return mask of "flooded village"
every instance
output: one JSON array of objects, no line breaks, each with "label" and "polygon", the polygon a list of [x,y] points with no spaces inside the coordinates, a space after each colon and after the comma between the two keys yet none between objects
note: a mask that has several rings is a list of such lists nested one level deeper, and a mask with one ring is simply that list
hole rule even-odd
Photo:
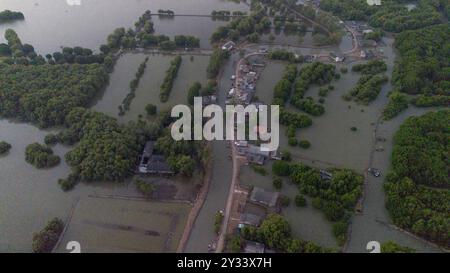
[{"label": "flooded village", "polygon": [[[383,182],[390,168],[393,135],[407,117],[420,115],[430,110],[413,106],[391,121],[382,121],[381,116],[393,87],[391,81],[383,85],[377,98],[368,105],[342,99],[344,95],[359,82],[360,74],[351,70],[353,66],[373,60],[384,60],[387,66],[386,74],[391,78],[397,53],[393,47],[394,39],[388,35],[377,41],[363,38],[374,30],[365,23],[354,21],[339,21],[340,26],[346,31],[338,45],[314,46],[310,32],[300,39],[278,33],[262,36],[259,43],[222,41],[217,48],[230,54],[222,66],[215,85],[209,93],[202,95],[204,104],[253,106],[258,110],[260,106],[273,104],[275,86],[281,79],[288,62],[269,58],[270,53],[277,50],[290,52],[303,62],[294,64],[300,72],[308,64],[319,62],[334,65],[336,71],[347,70],[328,84],[333,86],[325,97],[320,95],[321,84],[312,84],[306,91],[305,96],[320,102],[326,110],[322,116],[312,116],[312,126],[295,129],[295,137],[311,144],[307,149],[289,143],[286,125],[280,125],[280,148],[270,152],[261,149],[259,141],[214,141],[205,144],[207,164],[186,177],[176,173],[170,166],[168,157],[158,149],[156,141],[148,138],[136,161],[132,176],[121,183],[111,182],[80,183],[72,191],[62,192],[56,181],[70,174],[71,168],[63,158],[73,147],[56,143],[54,153],[62,158],[61,164],[52,169],[34,169],[23,160],[27,144],[42,142],[48,133],[58,133],[62,128],[45,129],[10,119],[0,119],[0,139],[13,144],[7,156],[0,156],[0,252],[30,252],[33,234],[41,229],[53,216],[64,220],[65,228],[53,252],[70,252],[66,247],[71,240],[81,243],[81,252],[230,252],[229,238],[240,234],[245,227],[258,228],[269,215],[280,215],[287,220],[294,236],[337,252],[367,252],[366,246],[369,241],[393,240],[422,252],[440,252],[440,248],[394,227],[386,210]],[[143,49],[128,50],[119,54],[106,87],[89,103],[89,108],[114,118],[121,124],[142,120],[151,121],[157,118],[146,115],[147,104],[153,103],[159,112],[170,111],[174,105],[186,104],[188,88],[198,82],[207,87],[209,80],[206,73],[214,49],[210,42],[211,33],[228,22],[200,16],[168,18],[153,16],[156,32],[170,36],[181,34],[199,36],[200,46],[196,49],[182,49],[171,52]],[[45,54],[66,46],[81,45],[97,49],[114,27],[130,26],[145,10],[163,8],[175,10],[175,14],[209,15],[214,10],[250,11],[249,1],[192,0],[193,4],[176,1],[119,1],[85,1],[81,7],[70,7],[62,3],[54,4],[47,0],[17,2],[6,0],[0,4],[0,9],[24,10],[28,21],[0,27],[1,34],[8,28],[14,28],[25,42],[33,44],[40,53]],[[332,180],[334,169],[348,169],[364,177],[363,193],[352,215],[345,245],[339,244],[333,234],[333,223],[326,218],[323,212],[313,206],[313,198],[305,196],[306,207],[296,206],[294,201],[299,192],[298,186],[287,177],[279,177],[273,172],[273,165],[283,160],[288,153],[294,163],[301,163],[318,170],[323,181]],[[137,87],[129,111],[121,115],[118,108],[129,91],[129,85],[144,58],[148,58],[147,67]],[[168,100],[160,101],[160,88],[175,56],[181,56],[181,63]],[[65,35],[56,29],[51,20],[40,26],[40,32],[54,32],[53,37],[38,37],[36,27],[46,16],[45,7],[58,15],[69,34]],[[242,246],[242,253],[275,253],[275,249],[256,241],[246,240]],[[110,8],[112,15],[100,23],[97,15]],[[151,192],[147,197],[139,188],[139,183],[151,186]],[[284,186],[275,189],[273,180],[279,178]],[[285,108],[296,113],[304,113],[289,104]],[[247,128],[256,132],[270,128]],[[378,171],[378,175],[368,172],[370,168]],[[87,23],[96,27],[86,29]]]}]

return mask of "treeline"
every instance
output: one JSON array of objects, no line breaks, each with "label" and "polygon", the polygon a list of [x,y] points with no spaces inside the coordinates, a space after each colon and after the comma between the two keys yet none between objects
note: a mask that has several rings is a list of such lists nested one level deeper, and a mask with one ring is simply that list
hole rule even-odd
[{"label": "treeline", "polygon": [[212,95],[216,92],[217,86],[217,81],[215,80],[208,80],[207,85],[203,86],[198,82],[194,82],[190,87],[188,90],[187,99],[189,105],[194,105],[194,101],[195,97],[200,97]]},{"label": "treeline", "polygon": [[166,75],[164,80],[160,88],[160,98],[161,102],[167,102],[169,98],[171,90],[172,90],[173,84],[177,76],[179,68],[180,68],[182,62],[182,58],[181,56],[177,56],[171,61],[169,69],[166,71]]},{"label": "treeline", "polygon": [[400,54],[400,58],[396,62],[393,74],[393,81],[395,88],[401,92],[419,96],[412,101],[415,105],[424,107],[435,106],[450,106],[450,54],[448,49],[450,46],[450,24],[442,24],[418,30],[403,32],[396,37],[395,46],[398,50]]},{"label": "treeline", "polygon": [[385,188],[387,197],[386,205],[395,225],[408,230],[428,240],[433,241],[445,247],[450,246],[450,192],[449,188],[450,182],[448,174],[450,170],[449,157],[448,153],[450,132],[448,125],[450,121],[450,110],[444,110],[436,112],[431,112],[419,117],[412,117],[406,120],[394,137],[394,146],[392,156],[392,171],[387,177]]},{"label": "treeline", "polygon": [[39,169],[46,168],[50,168],[54,167],[60,163],[61,159],[59,156],[53,154],[53,150],[49,147],[42,145],[38,143],[34,143],[27,146],[25,152],[25,158],[26,162],[34,166]]},{"label": "treeline", "polygon": [[405,1],[399,0],[386,0],[379,6],[369,6],[366,2],[357,0],[323,0],[320,5],[321,9],[332,12],[344,20],[368,21],[370,25],[391,32],[401,32],[405,30],[409,30],[421,28],[435,24],[441,23],[441,16],[439,11],[447,12],[450,6],[446,0],[439,1],[427,0],[422,0],[418,2],[418,6],[409,11],[405,5]]},{"label": "treeline", "polygon": [[387,71],[387,66],[384,61],[380,60],[373,60],[363,64],[357,64],[352,67],[352,71],[361,73],[362,75],[358,81],[356,86],[351,89],[343,98],[350,101],[353,97],[357,101],[362,103],[366,105],[372,101],[376,99],[381,91],[382,85],[388,81],[388,77],[383,73]]},{"label": "treeline", "polygon": [[15,31],[11,29],[7,29],[4,36],[8,44],[0,44],[0,56],[7,57],[2,61],[7,64],[13,64],[28,65],[30,64],[35,65],[39,65],[47,63],[42,55],[37,55],[33,46],[29,44],[23,44]]},{"label": "treeline", "polygon": [[24,20],[25,18],[22,12],[17,12],[9,10],[5,10],[0,12],[0,24],[3,23],[18,20]]},{"label": "treeline", "polygon": [[332,81],[336,76],[335,66],[330,64],[325,64],[318,62],[314,62],[316,63],[309,64],[303,67],[300,72],[294,83],[294,91],[290,101],[291,104],[297,108],[305,112],[314,116],[319,116],[325,113],[325,110],[323,106],[315,103],[313,99],[309,97],[305,99],[304,96],[311,84],[315,84],[322,85],[326,84]]},{"label": "treeline", "polygon": [[328,220],[334,222],[333,227],[333,233],[340,245],[344,244],[346,240],[347,231],[351,216],[355,208],[356,204],[362,193],[363,176],[356,173],[350,170],[344,169],[336,169],[330,170],[331,177],[326,178],[322,177],[319,169],[312,168],[299,163],[289,166],[289,175],[291,179],[299,188],[300,193],[310,196],[314,199],[312,203],[314,207],[323,211]]},{"label": "treeline", "polygon": [[293,85],[298,73],[297,66],[294,64],[290,64],[286,66],[282,79],[278,82],[274,88],[274,98],[272,104],[280,106],[280,124],[288,126],[288,129],[295,131],[300,128],[308,127],[312,125],[312,120],[309,116],[293,111],[289,111],[284,107],[286,103],[290,97]]},{"label": "treeline", "polygon": [[393,92],[389,97],[389,101],[388,103],[383,110],[383,116],[384,120],[389,120],[393,118],[399,114],[404,110],[408,108],[409,101],[406,95],[403,94],[398,92]]},{"label": "treeline", "polygon": [[269,214],[258,228],[251,226],[245,226],[240,233],[243,239],[262,243],[267,247],[274,250],[290,253],[327,253],[334,252],[334,250],[316,245],[312,242],[302,240],[293,237],[290,225],[280,214]]},{"label": "treeline", "polygon": [[30,66],[13,66],[0,64],[0,115],[9,118],[15,118],[36,124],[42,127],[50,127],[60,125],[64,123],[65,116],[75,107],[87,105],[96,94],[100,90],[107,84],[108,75],[103,65],[95,64],[84,65],[76,64],[52,65]]},{"label": "treeline", "polygon": [[243,17],[238,17],[233,19],[228,25],[219,27],[212,35],[210,39],[211,43],[218,43],[225,40],[229,40],[238,41],[241,37],[250,38],[251,42],[256,42],[259,40],[259,36],[270,29],[272,23],[269,17],[266,16],[263,9],[261,9],[252,12],[249,16]]},{"label": "treeline", "polygon": [[50,253],[56,245],[64,229],[64,222],[58,218],[55,218],[50,221],[47,224],[40,232],[33,234],[33,239],[32,248],[34,253]]},{"label": "treeline", "polygon": [[75,108],[67,115],[64,126],[67,128],[58,134],[58,139],[60,143],[67,145],[77,144],[74,149],[69,152],[65,155],[65,160],[72,168],[72,174],[66,179],[60,180],[60,184],[64,190],[69,190],[79,181],[91,182],[92,181],[107,181],[111,182],[115,181],[119,182],[132,175],[139,155],[148,139],[156,139],[160,134],[162,129],[165,125],[166,117],[158,118],[152,123],[147,123],[141,120],[124,125],[119,124],[117,120],[102,113],[91,111],[84,108]]},{"label": "treeline", "polygon": [[287,61],[293,63],[299,63],[303,62],[303,57],[295,54],[286,50],[280,49],[277,50],[269,51],[268,58],[274,60]]},{"label": "treeline", "polygon": [[178,35],[175,36],[173,41],[167,35],[154,35],[154,25],[151,19],[151,11],[147,10],[139,19],[135,24],[135,29],[116,28],[114,32],[109,35],[107,39],[107,44],[102,46],[103,48],[111,50],[158,47],[162,50],[171,51],[180,48],[195,48],[200,46],[200,40],[197,38],[192,36]]},{"label": "treeline", "polygon": [[215,79],[218,75],[222,66],[230,56],[230,52],[219,49],[215,49],[210,57],[209,62],[207,68],[207,78],[210,79]]},{"label": "treeline", "polygon": [[215,19],[227,20],[231,18],[231,17],[246,16],[247,14],[247,12],[237,11],[221,10],[214,10],[210,13],[214,20]]},{"label": "treeline", "polygon": [[149,57],[146,57],[143,62],[139,65],[138,71],[136,73],[135,78],[129,83],[130,91],[124,99],[119,107],[119,115],[121,116],[125,114],[125,112],[129,110],[132,101],[135,97],[135,92],[139,84],[141,78],[144,74],[147,64]]}]

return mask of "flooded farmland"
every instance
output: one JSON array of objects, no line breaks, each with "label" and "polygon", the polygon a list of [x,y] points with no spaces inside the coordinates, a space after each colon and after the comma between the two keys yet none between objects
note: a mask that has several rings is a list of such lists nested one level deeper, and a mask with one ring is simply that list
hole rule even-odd
[{"label": "flooded farmland", "polygon": [[[206,82],[206,68],[209,60],[209,56],[195,55],[186,55],[182,56],[182,62],[176,78],[168,101],[162,104],[159,97],[160,87],[163,82],[166,70],[170,67],[170,61],[174,59],[175,55],[170,55],[154,54],[150,55],[142,53],[125,53],[118,61],[110,78],[110,84],[103,94],[98,97],[92,108],[97,111],[103,112],[124,122],[136,120],[141,116],[146,116],[145,108],[147,104],[151,103],[157,105],[158,111],[170,110],[174,105],[187,103],[187,92],[191,84],[197,81],[203,84]],[[119,111],[118,107],[129,92],[129,82],[134,79],[137,70],[139,65],[148,55],[149,59],[146,70],[135,93],[136,95],[130,106],[130,111],[127,111],[124,116],[119,116]]]}]

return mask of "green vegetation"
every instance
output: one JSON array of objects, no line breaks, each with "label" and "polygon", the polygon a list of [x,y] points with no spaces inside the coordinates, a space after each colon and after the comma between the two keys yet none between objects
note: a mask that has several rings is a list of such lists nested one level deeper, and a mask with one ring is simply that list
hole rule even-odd
[{"label": "green vegetation", "polygon": [[34,253],[50,253],[53,249],[58,241],[61,234],[64,229],[64,225],[63,221],[58,218],[55,218],[49,221],[44,229],[37,233],[33,234],[33,239],[32,248]]},{"label": "green vegetation", "polygon": [[393,118],[403,111],[408,108],[408,100],[407,96],[398,92],[393,92],[389,97],[389,103],[388,103],[383,111],[383,116],[384,120],[389,120]]},{"label": "green vegetation", "polygon": [[27,146],[25,153],[25,158],[26,162],[34,166],[39,169],[45,168],[49,168],[54,167],[60,163],[61,159],[59,156],[53,154],[53,150],[46,146],[42,145],[38,143],[34,143]]},{"label": "green vegetation", "polygon": [[23,14],[24,13],[7,10],[5,10],[0,12],[0,24],[17,20],[24,20],[25,18]]},{"label": "green vegetation", "polygon": [[[192,36],[179,35],[175,35],[174,39],[172,42],[169,37],[165,35],[154,35],[154,25],[151,19],[151,11],[147,10],[139,19],[135,24],[135,29],[116,28],[114,32],[109,35],[107,39],[107,45],[101,46],[104,48],[108,48],[114,50],[122,49],[147,48],[159,47],[160,50],[171,51],[180,48],[192,48],[199,47],[201,41],[197,38]],[[170,11],[162,11],[161,16],[172,16],[174,12]]]},{"label": "green vegetation", "polygon": [[181,56],[177,56],[171,61],[169,69],[166,72],[166,76],[161,86],[160,97],[161,102],[167,102],[169,98],[171,90],[172,90],[173,84],[177,76],[180,67],[182,62],[182,58]]},{"label": "green vegetation", "polygon": [[220,211],[215,214],[214,225],[214,232],[217,234],[221,233],[220,232],[221,227],[223,222],[224,217],[223,213],[220,212]]},{"label": "green vegetation", "polygon": [[150,103],[149,105],[148,103],[145,109],[148,116],[153,116],[157,114],[157,106],[153,104]]},{"label": "green vegetation", "polygon": [[314,62],[316,63],[309,64],[302,68],[294,84],[294,91],[290,103],[294,106],[303,111],[314,116],[319,116],[324,114],[325,110],[323,106],[315,103],[311,97],[304,99],[304,96],[308,89],[312,84],[324,85],[332,81],[336,74],[334,65],[319,63],[321,62]]},{"label": "green vegetation", "polygon": [[450,135],[448,124],[450,124],[450,113],[448,109],[436,112],[431,112],[420,117],[411,117],[402,125],[394,137],[394,146],[392,156],[392,172],[388,174],[385,185],[385,189],[387,196],[386,205],[395,225],[408,230],[426,239],[447,247],[450,243],[449,235],[450,231],[450,192],[448,188],[450,184],[449,174],[450,168],[448,153],[449,149],[449,144],[448,140]]},{"label": "green vegetation", "polygon": [[291,94],[292,87],[297,75],[298,69],[297,71],[297,66],[294,64],[290,64],[285,67],[284,73],[282,79],[275,85],[274,90],[274,104],[278,104],[279,105],[284,106],[285,103],[289,98]]},{"label": "green vegetation", "polygon": [[11,144],[8,143],[4,141],[0,141],[0,155],[4,155],[5,154],[12,148]]},{"label": "green vegetation", "polygon": [[242,37],[248,38],[258,36],[265,32],[270,30],[271,24],[271,20],[265,14],[264,9],[259,9],[257,10],[253,10],[251,14],[247,16],[242,16],[233,18],[231,22],[225,26],[219,27],[212,35],[210,39],[211,43],[218,43],[225,40],[229,40],[238,41]]},{"label": "green vegetation", "polygon": [[50,65],[31,66],[19,65],[15,66],[0,64],[0,116],[11,118],[15,118],[36,124],[42,127],[49,127],[63,124],[65,116],[74,108],[80,106],[86,106],[99,90],[105,86],[108,80],[108,75],[105,69],[102,65],[96,64],[82,65],[78,64]]},{"label": "green vegetation", "polygon": [[198,82],[194,82],[191,86],[188,91],[187,99],[189,104],[192,105],[194,105],[194,98],[200,96],[201,88],[202,90],[202,85]]},{"label": "green vegetation", "polygon": [[267,170],[262,166],[261,166],[254,164],[250,164],[250,167],[257,173],[263,176],[266,176],[267,174]]},{"label": "green vegetation", "polygon": [[155,144],[155,149],[158,153],[166,156],[168,163],[173,171],[182,175],[186,177],[192,177],[197,166],[202,165],[201,167],[205,166],[207,159],[207,154],[201,142],[197,141],[175,141],[172,137],[169,130],[165,130],[163,134],[157,140]]},{"label": "green vegetation", "polygon": [[295,203],[297,207],[305,207],[307,205],[306,198],[301,194],[297,194],[299,195],[296,195],[295,199]]},{"label": "green vegetation", "polygon": [[28,44],[23,44],[15,31],[11,29],[7,29],[4,36],[8,44],[1,44],[0,49],[0,56],[8,57],[2,62],[8,64],[31,65],[41,65],[46,63],[45,59],[41,56],[36,54],[32,45]]},{"label": "green vegetation", "polygon": [[302,149],[307,149],[311,147],[311,143],[307,140],[302,140],[300,141],[299,142],[299,147],[304,148]]},{"label": "green vegetation", "polygon": [[137,72],[136,71],[135,78],[129,83],[130,90],[129,92],[122,102],[122,103],[119,107],[119,115],[124,115],[126,111],[129,111],[132,100],[135,98],[135,92],[139,84],[140,80],[144,74],[147,64],[149,57],[146,57],[142,63],[140,65]]},{"label": "green vegetation", "polygon": [[301,240],[292,237],[291,228],[288,222],[280,214],[270,214],[262,223],[260,227],[258,228],[250,226],[245,226],[242,230],[241,234],[244,239],[259,242],[264,244],[268,247],[279,251],[291,253],[319,253],[332,252],[332,249],[323,248],[311,242]]},{"label": "green vegetation", "polygon": [[356,204],[362,193],[363,177],[350,170],[344,169],[334,169],[331,171],[332,177],[328,180],[321,177],[319,170],[300,164],[291,165],[291,179],[299,188],[300,193],[313,197],[313,206],[318,209],[322,210],[328,220],[334,222],[333,233],[338,241],[339,245],[343,245],[346,241],[347,227]]},{"label": "green vegetation", "polygon": [[406,247],[399,245],[392,241],[388,241],[381,244],[381,253],[414,253],[415,251],[414,249],[407,247]]},{"label": "green vegetation", "polygon": [[281,160],[283,161],[275,161],[272,166],[272,171],[275,175],[283,177],[286,177],[290,175],[291,168],[290,170],[290,165],[287,161]]},{"label": "green vegetation", "polygon": [[59,139],[57,135],[53,134],[49,134],[47,135],[46,135],[44,139],[44,143],[47,145],[54,145],[58,143],[59,141]]},{"label": "green vegetation", "polygon": [[395,47],[398,49],[401,57],[396,63],[393,75],[393,82],[396,88],[401,92],[414,95],[419,94],[420,96],[412,102],[416,105],[425,107],[432,106],[446,106],[450,105],[450,61],[448,49],[450,45],[450,24],[442,24],[418,30],[403,32],[396,37]]},{"label": "green vegetation", "polygon": [[134,177],[133,179],[134,183],[136,186],[138,191],[144,195],[146,199],[152,199],[155,188],[153,184],[145,181],[137,177]]},{"label": "green vegetation", "polygon": [[293,53],[286,50],[280,49],[277,50],[269,51],[268,58],[274,60],[288,61],[292,63],[299,63],[303,62],[303,58],[301,56],[297,56]]},{"label": "green vegetation", "polygon": [[381,60],[372,60],[367,63],[363,64],[359,64],[352,67],[352,71],[361,73],[362,75],[358,81],[357,85],[350,90],[343,98],[349,100],[352,98],[361,103],[367,105],[372,101],[376,99],[381,91],[382,85],[388,81],[388,77],[383,74],[387,69],[385,62]]},{"label": "green vegetation", "polygon": [[[142,122],[136,125],[119,125],[115,119],[104,114],[87,110],[83,108],[74,108],[67,116],[65,122],[67,129],[58,135],[62,143],[71,144],[79,142],[76,147],[65,155],[66,162],[72,167],[74,173],[78,175],[80,179],[87,182],[94,181],[120,181],[132,174],[135,166],[136,160],[145,142],[145,137],[151,135],[150,129]],[[153,133],[154,136],[158,131]]]},{"label": "green vegetation", "polygon": [[384,0],[381,6],[370,6],[365,1],[353,0],[323,0],[321,3],[321,8],[334,13],[344,20],[368,21],[371,26],[381,28],[387,31],[394,32],[399,32],[411,29],[416,29],[439,23],[441,17],[439,10],[448,8],[448,2],[442,1],[422,0],[418,1],[418,7],[409,11],[405,5],[405,1],[401,0]]},{"label": "green vegetation", "polygon": [[273,186],[276,190],[280,190],[283,186],[283,180],[281,178],[277,177],[273,179]]},{"label": "green vegetation", "polygon": [[240,236],[236,235],[231,235],[233,236],[228,236],[227,241],[227,249],[232,253],[240,253],[242,249],[242,245],[243,241]]},{"label": "green vegetation", "polygon": [[230,52],[219,49],[215,49],[210,57],[209,63],[207,69],[207,75],[208,79],[215,79],[218,75],[222,66],[230,56]]},{"label": "green vegetation", "polygon": [[288,143],[290,146],[294,146],[294,147],[298,145],[298,141],[297,138],[293,137],[291,137],[288,139]]},{"label": "green vegetation", "polygon": [[77,185],[80,180],[79,174],[77,173],[72,173],[65,179],[59,179],[58,182],[62,190],[66,192],[71,190]]}]

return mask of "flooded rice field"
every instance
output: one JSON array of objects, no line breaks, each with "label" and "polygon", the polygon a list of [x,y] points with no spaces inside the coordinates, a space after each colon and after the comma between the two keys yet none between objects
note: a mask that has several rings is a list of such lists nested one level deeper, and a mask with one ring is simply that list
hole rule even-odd
[{"label": "flooded rice field", "polygon": [[[113,73],[110,78],[110,83],[105,92],[101,95],[97,99],[92,108],[97,111],[103,112],[124,122],[136,120],[141,116],[146,116],[145,109],[146,105],[151,103],[157,106],[158,111],[165,110],[170,110],[174,105],[187,103],[187,92],[191,84],[197,81],[203,84],[206,82],[206,68],[210,57],[201,55],[191,56],[186,55],[182,56],[182,62],[173,86],[169,99],[166,103],[162,103],[159,97],[160,91],[160,87],[163,82],[166,72],[175,56],[158,54],[149,55],[142,53],[126,53],[118,60]],[[124,116],[119,116],[119,111],[118,107],[129,92],[129,82],[134,79],[137,70],[140,64],[148,55],[149,59],[147,67],[136,91],[136,96],[133,100],[130,106],[130,111],[127,111]]]},{"label": "flooded rice field", "polygon": [[69,227],[66,231],[56,251],[61,252],[67,252],[66,247],[67,243],[75,239],[81,244],[82,253],[121,252],[131,252],[135,253],[146,252],[175,252],[186,222],[191,206],[183,203],[165,203],[120,199],[87,197],[79,201],[75,206]]}]

